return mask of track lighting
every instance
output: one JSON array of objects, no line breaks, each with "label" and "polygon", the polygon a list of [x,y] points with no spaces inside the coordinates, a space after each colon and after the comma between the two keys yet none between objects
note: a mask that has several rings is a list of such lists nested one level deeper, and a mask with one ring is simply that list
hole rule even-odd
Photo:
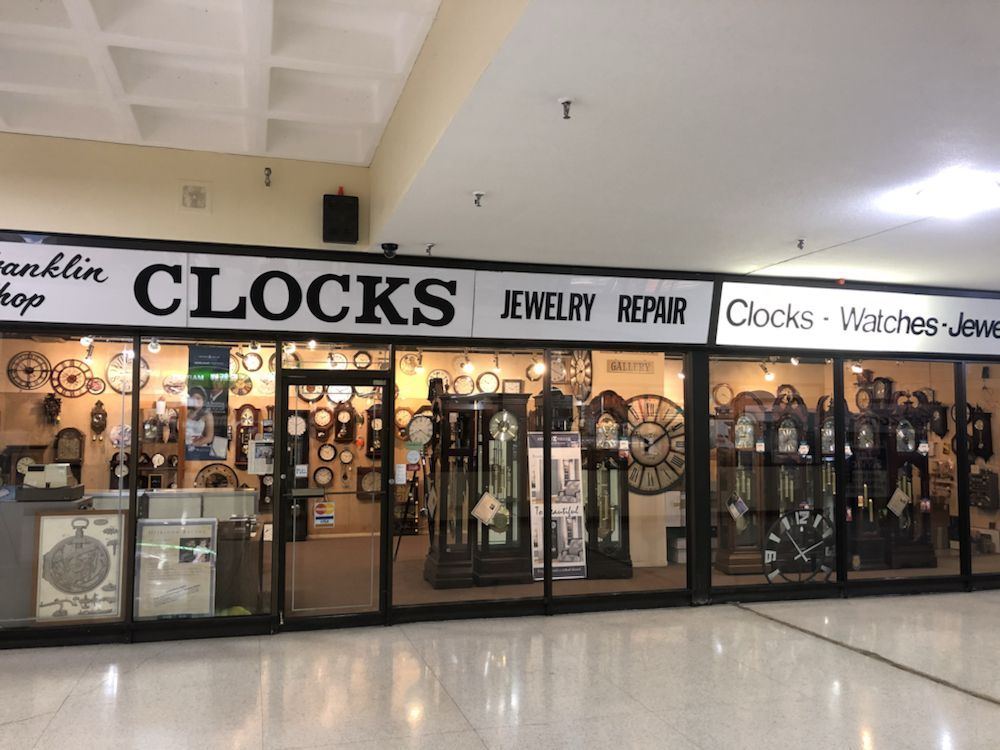
[{"label": "track lighting", "polygon": [[94,338],[89,335],[85,335],[80,338],[80,345],[86,348],[92,346],[94,342]]},{"label": "track lighting", "polygon": [[422,352],[418,350],[417,357],[417,363],[414,369],[417,374],[423,374],[425,371],[422,358]]},{"label": "track lighting", "polygon": [[467,351],[464,355],[464,360],[461,365],[461,369],[466,373],[470,373],[474,370],[474,366],[470,361]]},{"label": "track lighting", "polygon": [[327,367],[330,369],[335,369],[335,363],[332,351],[328,353],[327,360]]},{"label": "track lighting", "polygon": [[797,356],[792,356],[790,359],[790,363],[794,366],[798,366],[800,363],[800,358]]},{"label": "track lighting", "polygon": [[852,374],[859,375],[863,373],[863,366],[859,360],[855,360],[850,367]]},{"label": "track lighting", "polygon": [[537,357],[533,356],[533,364],[531,365],[532,371],[535,376],[540,376],[544,374],[546,370],[546,366],[544,361],[539,361]]},{"label": "track lighting", "polygon": [[130,362],[134,360],[135,354],[134,350],[130,346],[126,346],[121,353],[124,355],[125,360]]},{"label": "track lighting", "polygon": [[289,342],[284,347],[284,351],[285,355],[293,355],[296,351],[296,344]]},{"label": "track lighting", "polygon": [[94,344],[90,343],[87,348],[87,351],[83,360],[87,365],[92,364],[93,360],[94,350]]},{"label": "track lighting", "polygon": [[315,350],[317,346],[317,343],[315,339],[310,339],[307,343],[307,348],[310,350]]},{"label": "track lighting", "polygon": [[682,370],[677,373],[677,377],[682,380],[683,380],[687,377],[686,376],[685,372]]},{"label": "track lighting", "polygon": [[769,382],[775,379],[774,373],[770,372],[767,366],[762,361],[759,366],[762,370],[764,374],[763,376],[765,380]]},{"label": "track lighting", "polygon": [[258,342],[254,341],[251,341],[249,345],[249,349],[251,352],[255,352],[259,351],[260,347]]},{"label": "track lighting", "polygon": [[155,338],[151,338],[147,345],[147,349],[150,354],[156,354],[160,352],[161,346],[157,338],[153,337]]},{"label": "track lighting", "polygon": [[495,352],[494,357],[494,370],[499,373],[501,370],[500,360],[500,356],[499,352]]}]

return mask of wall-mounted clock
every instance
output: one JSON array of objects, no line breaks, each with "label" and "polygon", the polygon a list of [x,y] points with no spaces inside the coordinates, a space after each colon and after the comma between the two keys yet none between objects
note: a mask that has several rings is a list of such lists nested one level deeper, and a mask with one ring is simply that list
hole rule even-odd
[{"label": "wall-mounted clock", "polygon": [[116,392],[122,394],[130,394],[132,389],[132,369],[134,360],[138,362],[139,372],[139,385],[140,391],[147,384],[150,376],[149,365],[143,357],[128,358],[124,353],[119,353],[112,358],[108,365],[106,373],[106,380],[109,386]]},{"label": "wall-mounted clock", "polygon": [[372,501],[376,500],[378,495],[381,491],[381,468],[363,468],[357,469],[357,482],[356,495],[359,499],[367,501]]},{"label": "wall-mounted clock", "polygon": [[257,435],[260,413],[257,408],[249,404],[244,404],[236,409],[236,454],[235,463],[236,467],[244,470],[248,468],[250,441]]},{"label": "wall-mounted clock", "polygon": [[712,399],[715,405],[720,408],[727,408],[731,403],[735,394],[732,387],[727,383],[720,383],[712,388]]},{"label": "wall-mounted clock", "polygon": [[871,408],[873,399],[871,389],[865,386],[859,387],[859,388],[855,397],[855,402],[859,410],[866,411]]},{"label": "wall-mounted clock", "polygon": [[382,404],[374,404],[366,410],[367,415],[366,422],[367,427],[366,444],[366,455],[371,458],[380,457],[382,450],[382,434],[384,426],[382,416]]},{"label": "wall-mounted clock", "polygon": [[400,407],[396,409],[394,416],[394,424],[397,429],[400,436],[405,436],[407,428],[412,420],[413,416],[412,410]]},{"label": "wall-mounted clock", "polygon": [[326,392],[325,385],[307,384],[297,386],[296,393],[299,399],[308,403],[313,403],[321,399]]},{"label": "wall-mounted clock", "polygon": [[806,582],[820,576],[825,580],[830,576],[835,567],[834,527],[820,511],[804,509],[787,511],[772,525],[766,538],[763,552],[764,572],[768,581],[772,583],[780,577],[789,582]]},{"label": "wall-mounted clock", "polygon": [[411,353],[402,355],[399,360],[399,369],[402,374],[409,376],[415,375],[418,366],[420,365],[420,361],[417,355]]},{"label": "wall-mounted clock", "polygon": [[321,466],[316,469],[313,473],[313,480],[316,485],[320,487],[326,487],[333,483],[334,476],[333,472],[329,467]]},{"label": "wall-mounted clock", "polygon": [[307,433],[308,425],[305,418],[300,414],[290,414],[287,421],[287,432],[292,437],[301,437]]},{"label": "wall-mounted clock", "polygon": [[416,414],[410,421],[406,431],[406,439],[411,442],[424,446],[429,443],[433,436],[434,425],[432,417],[427,414]]},{"label": "wall-mounted clock", "polygon": [[639,494],[656,494],[672,488],[681,480],[685,466],[685,440],[684,417],[682,408],[665,397],[653,394],[647,394],[634,397],[628,401],[629,439],[629,458],[628,477],[630,489]]},{"label": "wall-mounted clock", "polygon": [[427,376],[427,382],[429,386],[433,379],[438,379],[442,380],[442,384],[445,391],[446,392],[450,391],[451,383],[451,378],[448,372],[442,369],[434,369],[429,372]]},{"label": "wall-mounted clock", "polygon": [[335,413],[326,407],[319,407],[312,412],[311,417],[312,423],[315,430],[317,438],[325,441],[335,424]]},{"label": "wall-mounted clock", "polygon": [[212,463],[202,468],[197,474],[194,481],[195,488],[236,488],[239,484],[237,475],[233,469],[226,464],[218,463]]},{"label": "wall-mounted clock", "polygon": [[48,383],[52,369],[49,361],[43,354],[33,351],[22,351],[12,356],[8,363],[7,370],[8,379],[18,388],[22,390],[34,390],[42,387]]},{"label": "wall-mounted clock", "polygon": [[173,395],[180,395],[186,390],[187,384],[187,379],[186,375],[177,373],[164,376],[162,383],[162,389],[166,394]]},{"label": "wall-mounted clock", "polygon": [[337,404],[337,406],[334,410],[334,421],[335,425],[334,434],[334,442],[339,443],[346,443],[353,442],[356,435],[357,415],[352,406],[348,403]]},{"label": "wall-mounted clock", "polygon": [[253,382],[251,377],[247,374],[243,373],[232,378],[230,384],[230,392],[237,396],[248,396],[253,389]]},{"label": "wall-mounted clock", "polygon": [[88,384],[87,390],[90,395],[101,395],[106,389],[106,383],[101,377],[92,377]]},{"label": "wall-mounted clock", "polygon": [[475,382],[471,376],[467,375],[461,375],[455,378],[453,386],[454,393],[458,395],[464,396],[473,394],[475,391]]},{"label": "wall-mounted clock", "polygon": [[348,366],[348,360],[346,355],[341,352],[331,352],[327,358],[329,369],[336,370],[345,370]]},{"label": "wall-mounted clock", "polygon": [[476,383],[477,388],[481,393],[488,394],[495,393],[499,390],[500,384],[500,378],[495,372],[489,371],[485,371],[478,376]]},{"label": "wall-mounted clock", "polygon": [[69,427],[61,430],[56,434],[55,441],[54,461],[60,463],[80,464],[83,459],[84,437],[82,432],[75,428]]},{"label": "wall-mounted clock", "polygon": [[359,385],[353,387],[354,395],[360,398],[369,399],[369,400],[374,399],[379,395],[379,387],[370,385]]},{"label": "wall-mounted clock", "polygon": [[90,381],[93,377],[93,373],[88,365],[81,360],[73,359],[67,359],[57,363],[52,369],[50,376],[53,390],[60,395],[69,398],[74,398],[82,396],[88,393]]},{"label": "wall-mounted clock", "polygon": [[592,390],[592,359],[590,350],[574,350],[569,362],[568,373],[571,392],[577,400],[583,401],[589,398]]},{"label": "wall-mounted clock", "polygon": [[254,351],[252,351],[243,355],[242,362],[244,369],[248,372],[255,372],[261,369],[263,365],[263,360],[260,354]]},{"label": "wall-mounted clock", "polygon": [[238,353],[229,353],[229,372],[231,376],[236,376],[239,372],[242,363]]},{"label": "wall-mounted clock", "polygon": [[353,396],[353,388],[348,385],[329,385],[326,390],[327,399],[332,403],[337,404],[348,402]]},{"label": "wall-mounted clock", "polygon": [[871,388],[873,400],[877,406],[885,407],[889,405],[893,399],[893,380],[886,377],[876,377],[872,382]]},{"label": "wall-mounted clock", "polygon": [[355,368],[363,370],[371,367],[373,361],[372,356],[368,351],[360,350],[353,356],[353,361]]},{"label": "wall-mounted clock", "polygon": [[337,457],[337,450],[335,446],[329,443],[325,443],[319,446],[317,453],[319,460],[326,462],[329,462],[333,460]]}]

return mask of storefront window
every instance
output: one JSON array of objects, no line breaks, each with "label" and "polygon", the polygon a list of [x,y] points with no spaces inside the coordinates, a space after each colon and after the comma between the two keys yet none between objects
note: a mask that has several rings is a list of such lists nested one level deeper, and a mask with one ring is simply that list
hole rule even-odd
[{"label": "storefront window", "polygon": [[130,408],[134,360],[131,339],[111,339],[83,333],[74,336],[56,335],[11,336],[0,339],[0,354],[8,367],[0,393],[0,583],[0,628],[61,624],[81,624],[122,619],[128,605],[122,601],[124,541],[127,537],[128,466],[131,441]]},{"label": "storefront window", "polygon": [[968,490],[970,507],[970,533],[972,557],[972,572],[976,574],[1000,572],[1000,490],[997,483],[1000,472],[1000,457],[995,454],[992,439],[992,424],[1000,409],[1000,365],[986,363],[971,363],[966,365],[967,423],[966,432],[967,436],[969,468]]},{"label": "storefront window", "polygon": [[946,362],[867,360],[847,361],[844,373],[845,382],[847,443],[845,450],[848,475],[847,491],[848,575],[850,579],[909,577],[960,574],[954,426],[954,364]]},{"label": "storefront window", "polygon": [[836,580],[835,495],[833,385],[833,368],[823,360],[803,357],[770,357],[763,359],[712,359],[710,367],[713,448],[711,452],[714,527],[712,584],[716,586],[794,583],[824,583]]},{"label": "storefront window", "polygon": [[686,466],[682,359],[655,353],[572,350],[550,354],[553,412],[552,459],[552,531],[553,588],[555,595],[565,595],[687,588],[684,473]]},{"label": "storefront window", "polygon": [[249,615],[269,611],[272,534],[275,378],[273,367],[275,345],[255,342],[183,341],[144,339],[141,354],[148,368],[140,395],[138,467],[136,477],[138,522],[136,544],[135,617],[139,619]]},{"label": "storefront window", "polygon": [[546,365],[541,351],[426,349],[397,351],[396,372],[397,398],[393,424],[396,434],[394,463],[405,468],[407,483],[395,485],[393,599],[397,606],[483,599],[506,599],[542,596],[541,443],[532,437],[543,430],[540,393]]},{"label": "storefront window", "polygon": [[389,351],[388,347],[373,346],[350,346],[320,342],[313,339],[284,343],[282,358],[284,368],[288,369],[329,370],[334,372],[349,371],[384,371],[390,369]]}]

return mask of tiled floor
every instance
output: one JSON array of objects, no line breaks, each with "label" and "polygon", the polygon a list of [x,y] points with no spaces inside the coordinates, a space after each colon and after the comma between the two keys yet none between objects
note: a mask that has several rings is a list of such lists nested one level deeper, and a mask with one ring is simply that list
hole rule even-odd
[{"label": "tiled floor", "polygon": [[965,594],[670,609],[537,618],[445,622],[378,628],[286,634],[270,637],[0,652],[0,748],[140,748],[257,748],[615,748],[782,748],[935,749],[997,748],[1000,737],[1000,591]]}]

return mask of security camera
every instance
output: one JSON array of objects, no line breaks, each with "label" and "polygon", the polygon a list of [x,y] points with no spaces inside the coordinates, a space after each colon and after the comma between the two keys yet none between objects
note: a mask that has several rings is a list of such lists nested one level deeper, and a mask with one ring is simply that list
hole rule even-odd
[{"label": "security camera", "polygon": [[385,258],[392,259],[396,256],[399,246],[397,243],[382,243],[381,245]]}]

